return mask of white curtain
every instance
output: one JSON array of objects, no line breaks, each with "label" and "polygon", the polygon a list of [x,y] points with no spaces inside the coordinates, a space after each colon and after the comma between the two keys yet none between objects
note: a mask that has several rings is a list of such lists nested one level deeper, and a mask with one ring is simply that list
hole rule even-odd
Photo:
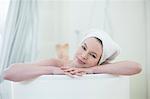
[{"label": "white curtain", "polygon": [[0,56],[0,65],[2,68],[1,72],[4,68],[7,68],[11,63],[20,62],[28,62],[34,59],[35,57],[36,49],[36,45],[37,31],[36,33],[37,27],[37,4],[36,0],[11,0],[10,3],[6,20],[6,23],[4,32],[2,34],[3,41]]},{"label": "white curtain", "polygon": [[36,38],[37,32],[34,30],[38,29],[36,28],[37,24],[37,5],[36,0],[11,0],[10,4],[6,21],[6,24],[4,33],[2,34],[3,40],[4,38],[3,42],[1,54],[1,59],[0,63],[4,68],[8,67],[9,64],[16,62],[22,62],[31,61],[34,57],[36,46]]},{"label": "white curtain", "polygon": [[[37,0],[10,0],[9,7],[7,14],[4,30],[1,34],[2,39],[3,39],[0,52],[0,74],[1,78],[2,78],[2,74],[3,70],[9,66],[11,64],[17,62],[29,62],[35,59],[37,50],[36,41],[37,43],[37,27],[38,23],[37,21],[38,15],[37,10],[38,12]],[[0,80],[0,99],[10,99],[10,84],[6,81],[2,82],[2,79],[1,79]]]}]

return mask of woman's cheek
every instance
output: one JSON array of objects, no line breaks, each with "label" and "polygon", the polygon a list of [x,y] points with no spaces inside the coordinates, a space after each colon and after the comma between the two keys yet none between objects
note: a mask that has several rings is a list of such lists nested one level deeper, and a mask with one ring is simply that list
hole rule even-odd
[{"label": "woman's cheek", "polygon": [[96,66],[98,62],[97,60],[93,60],[91,61],[90,61],[89,65],[94,66]]}]

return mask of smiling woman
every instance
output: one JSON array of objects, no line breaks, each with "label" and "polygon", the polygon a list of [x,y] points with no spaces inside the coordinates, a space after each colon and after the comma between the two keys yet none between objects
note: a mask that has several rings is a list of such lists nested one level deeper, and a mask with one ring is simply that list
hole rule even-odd
[{"label": "smiling woman", "polygon": [[77,50],[75,56],[77,58],[73,59],[75,60],[74,64],[75,62],[76,67],[90,67],[98,65],[100,59],[102,54],[102,46],[96,38],[89,38],[85,40],[80,46]]},{"label": "smiling woman", "polygon": [[[69,76],[74,77],[75,75],[80,76],[84,75],[85,74],[103,74],[101,73],[120,75],[131,75],[139,73],[141,70],[140,66],[138,63],[130,61],[125,61],[113,63],[108,63],[112,60],[117,56],[119,50],[117,45],[115,46],[116,43],[112,41],[108,35],[102,33],[105,33],[103,32],[91,32],[87,34],[78,48],[74,56],[73,60],[68,61],[67,64],[65,61],[65,63],[59,59],[50,59],[37,62],[31,64],[19,63],[13,64],[5,71],[4,76],[5,79],[15,81],[19,81],[28,80],[42,75],[55,74],[65,74]],[[95,37],[99,38],[102,42],[102,44],[98,41]],[[112,49],[110,50],[107,49]],[[19,73],[20,75],[17,74]]]},{"label": "smiling woman", "polygon": [[[54,77],[58,76],[62,78],[55,87],[53,85],[48,88],[51,91],[55,90],[56,97],[58,96],[57,92],[59,83],[63,83],[60,88],[60,95],[66,92],[70,93],[68,90],[72,90],[74,89],[69,89],[64,92],[62,87],[66,88],[63,84],[64,84],[63,79],[67,78],[73,81],[77,81],[63,75],[64,73],[71,76],[81,75],[85,73],[92,73],[101,74],[106,73],[110,74],[127,75],[131,75],[139,73],[141,70],[140,63],[143,67],[143,71],[138,75],[131,77],[130,82],[130,95],[131,99],[147,99],[146,94],[148,94],[147,89],[149,85],[146,84],[147,81],[150,82],[147,78],[145,70],[149,71],[149,64],[146,63],[147,58],[149,55],[147,47],[150,48],[148,42],[146,45],[146,39],[149,43],[149,25],[147,26],[148,30],[148,34],[146,28],[146,23],[149,24],[149,0],[37,0],[39,9],[38,8],[39,17],[38,22],[30,20],[29,22],[34,23],[39,25],[37,31],[34,36],[30,33],[32,35],[26,36],[29,32],[27,28],[28,26],[31,30],[31,24],[28,24],[28,19],[37,19],[30,16],[37,12],[34,9],[30,10],[29,7],[22,7],[25,3],[20,3],[23,1],[29,2],[33,0],[18,0],[21,8],[15,12],[9,13],[9,16],[14,13],[17,17],[18,15],[17,22],[7,23],[16,29],[12,29],[16,32],[24,30],[23,34],[16,34],[14,39],[14,43],[10,43],[13,36],[8,36],[11,38],[7,39],[9,44],[5,43],[5,45],[9,45],[13,47],[10,48],[15,48],[13,51],[8,48],[4,50],[7,54],[9,59],[4,58],[0,57],[0,61],[5,61],[5,64],[14,63],[10,65],[1,65],[0,66],[4,68],[11,66],[5,72],[4,77],[9,80],[16,81],[20,81],[27,80],[47,74],[49,75],[42,81],[43,83],[36,82],[30,87],[34,89],[32,91],[37,91],[43,93],[44,98],[46,99],[46,96],[43,90],[48,86],[45,86],[45,80],[49,80],[48,84],[53,80],[48,77]],[[52,66],[48,66],[51,64],[57,63],[58,66],[62,66],[62,63],[58,64],[60,60],[54,59],[52,63],[49,61],[52,59],[45,59],[48,58],[55,57],[55,45],[58,43],[64,43],[64,42],[69,44],[69,57],[73,56],[78,43],[81,39],[83,34],[85,34],[80,32],[90,28],[95,28],[102,29],[108,32],[113,39],[119,44],[122,50],[121,54],[114,62],[109,62],[114,58],[115,58],[116,54],[102,54],[102,56],[112,55],[113,57],[101,57],[99,61],[100,61],[99,65],[91,67],[81,68],[74,66],[73,68],[73,63],[69,64],[71,61],[75,61],[76,64],[86,64],[86,59],[88,58],[95,59],[97,52],[95,55],[95,48],[90,54],[88,44],[85,45],[82,41],[83,48],[87,45],[86,50],[88,54],[84,53],[83,55],[77,57],[78,61],[72,59],[64,68],[60,67]],[[38,45],[38,52],[34,51],[30,51],[37,46],[32,46],[31,42],[36,39],[24,39],[29,43],[23,44],[24,37],[30,38],[31,36],[36,37],[39,32]],[[28,63],[23,63],[25,62],[23,58],[27,55],[26,59],[31,58],[31,53],[38,55],[37,60],[42,59],[46,60],[36,62]],[[101,80],[98,84],[87,88],[88,92],[90,88],[97,88],[97,86],[101,85]],[[21,17],[25,19],[25,26],[23,26],[19,23],[24,21],[22,20],[20,21]],[[20,11],[20,15],[26,12],[31,11],[31,13],[26,13],[25,16],[21,16],[16,13]],[[109,87],[106,84],[106,87],[101,87],[99,92],[104,90]],[[110,48],[101,51],[107,52],[115,49]],[[3,92],[9,89],[5,84],[6,88],[0,92]],[[31,44],[30,48],[26,52],[25,50]],[[15,96],[20,94],[18,89]],[[83,85],[89,83],[87,79]],[[115,92],[119,95],[121,95],[120,91]],[[0,11],[4,9],[2,7],[0,4]],[[0,24],[4,20],[0,18]],[[113,84],[108,80],[107,84]],[[12,18],[14,22],[17,18]],[[15,38],[21,36],[19,40]],[[60,75],[50,75],[52,74],[62,74]],[[83,76],[85,78],[91,74]],[[30,94],[28,89],[26,94]],[[10,8],[11,9],[19,6],[15,6]],[[40,95],[39,93],[35,93],[35,98],[37,94]],[[134,61],[125,61],[129,59]],[[145,19],[147,14],[148,20]],[[121,83],[115,82],[116,85]],[[109,88],[115,89],[114,86]],[[107,48],[104,44],[103,48]],[[83,52],[82,46],[79,46],[82,50]],[[3,99],[11,99],[7,97]],[[39,88],[38,85],[39,83],[41,87]],[[74,87],[79,90],[79,87]],[[40,90],[35,90],[37,87]],[[6,28],[10,30],[9,26]],[[15,32],[8,32],[12,34]],[[71,88],[72,84],[68,87]],[[32,2],[31,4],[37,4]],[[147,7],[147,12],[146,9],[145,4]],[[25,51],[25,54],[21,53]],[[83,79],[80,76],[79,79]],[[103,94],[99,93],[100,96]],[[34,86],[35,83],[38,84]],[[47,91],[47,96],[49,93]],[[107,58],[107,61],[104,60]],[[68,65],[71,65],[70,68]],[[125,98],[123,97],[118,99]],[[17,27],[19,26],[23,28]],[[139,62],[140,64],[136,63]],[[82,58],[85,57],[85,59]],[[93,76],[90,77],[93,78]],[[44,85],[44,87],[41,86]]]}]

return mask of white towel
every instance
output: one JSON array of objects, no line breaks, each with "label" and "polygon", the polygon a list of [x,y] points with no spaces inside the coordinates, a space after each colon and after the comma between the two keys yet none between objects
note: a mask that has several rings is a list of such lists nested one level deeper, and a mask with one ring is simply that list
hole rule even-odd
[{"label": "white towel", "polygon": [[104,62],[109,62],[115,59],[116,57],[117,56],[118,56],[120,52],[120,48],[117,43],[115,43],[107,33],[103,31],[94,30],[90,30],[83,38],[81,41],[82,42],[86,39],[90,37],[95,37],[99,38],[102,42],[103,46],[103,52],[101,58],[99,62],[99,64],[102,64]]}]

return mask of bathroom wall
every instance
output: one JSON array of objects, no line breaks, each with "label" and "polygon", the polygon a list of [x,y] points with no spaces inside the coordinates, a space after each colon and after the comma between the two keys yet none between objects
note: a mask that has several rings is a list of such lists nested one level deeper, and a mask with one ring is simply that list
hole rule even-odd
[{"label": "bathroom wall", "polygon": [[[148,99],[148,83],[148,71],[149,67],[146,67],[149,65],[148,60],[149,55],[148,50],[150,50],[149,43],[149,38],[150,40],[149,34],[150,32],[149,27],[150,23],[146,17],[150,16],[149,13],[147,15],[146,9],[149,10],[149,6],[145,7],[145,0],[70,0],[39,0],[39,25],[38,52],[38,58],[47,58],[56,56],[55,51],[55,46],[57,43],[68,42],[70,46],[70,56],[72,56],[75,49],[79,41],[82,37],[84,33],[83,32],[90,28],[94,28],[103,29],[109,33],[116,42],[121,46],[122,50],[121,54],[116,61],[123,60],[131,60],[139,62],[142,66],[143,70],[140,74],[130,77],[130,95],[131,99]],[[149,0],[146,1],[149,2]]]},{"label": "bathroom wall", "polygon": [[115,32],[113,32],[113,37],[120,45],[122,49],[122,56],[117,60],[127,59],[136,61],[142,64],[143,71],[142,72],[142,73],[135,76],[132,76],[130,79],[130,93],[131,99],[147,99],[146,78],[146,51],[145,53],[146,47],[146,31],[145,17],[145,13],[144,2],[139,0],[132,0],[130,1],[124,1],[112,2],[112,11],[111,16],[113,25],[112,25]]}]

